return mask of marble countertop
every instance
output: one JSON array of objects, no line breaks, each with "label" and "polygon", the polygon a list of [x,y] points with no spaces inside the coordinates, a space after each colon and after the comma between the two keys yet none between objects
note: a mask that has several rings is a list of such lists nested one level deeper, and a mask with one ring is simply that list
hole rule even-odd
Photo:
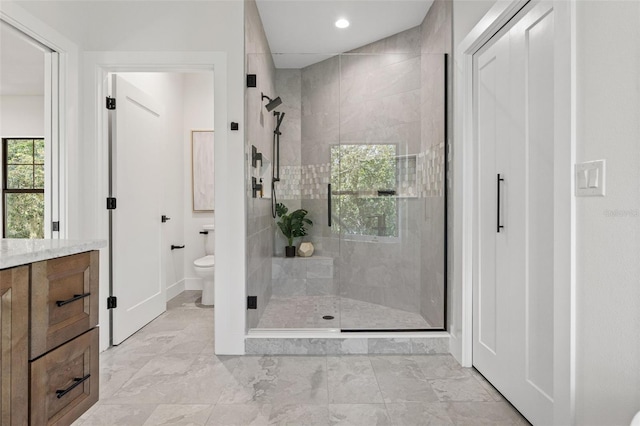
[{"label": "marble countertop", "polygon": [[0,239],[0,269],[3,269],[64,256],[85,252],[106,247],[108,242],[105,240],[67,240],[45,239]]}]

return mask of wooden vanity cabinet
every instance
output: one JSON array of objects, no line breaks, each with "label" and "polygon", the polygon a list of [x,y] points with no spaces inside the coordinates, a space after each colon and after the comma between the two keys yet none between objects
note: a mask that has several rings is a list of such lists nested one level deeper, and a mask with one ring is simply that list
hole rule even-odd
[{"label": "wooden vanity cabinet", "polygon": [[0,270],[0,317],[2,358],[0,362],[1,404],[0,426],[29,425],[70,425],[98,400],[99,378],[98,288],[98,269],[99,251],[92,251],[47,260],[9,269]]},{"label": "wooden vanity cabinet", "polygon": [[9,269],[0,270],[0,347],[1,354],[0,363],[0,422],[1,426],[10,425],[28,425],[28,394],[29,387],[28,378],[29,364],[28,360],[29,326],[29,266],[21,266]]},{"label": "wooden vanity cabinet", "polygon": [[32,284],[31,301],[31,336],[30,359],[36,358],[96,326],[98,322],[98,260],[99,252],[94,251],[32,263],[31,268],[31,280]]}]

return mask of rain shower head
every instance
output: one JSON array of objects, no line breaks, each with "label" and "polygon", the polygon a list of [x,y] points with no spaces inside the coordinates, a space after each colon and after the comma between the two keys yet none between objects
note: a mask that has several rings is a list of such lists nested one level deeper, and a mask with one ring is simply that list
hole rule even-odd
[{"label": "rain shower head", "polygon": [[265,105],[265,107],[269,113],[270,112],[272,111],[277,107],[282,104],[282,101],[280,97],[276,97],[275,99],[271,99],[270,97],[265,95],[261,92],[262,100],[266,99],[270,101]]}]

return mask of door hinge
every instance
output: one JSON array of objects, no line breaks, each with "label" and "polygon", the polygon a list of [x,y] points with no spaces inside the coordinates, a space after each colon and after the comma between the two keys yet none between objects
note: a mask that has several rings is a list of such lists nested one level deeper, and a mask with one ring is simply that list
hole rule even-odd
[{"label": "door hinge", "polygon": [[116,209],[116,198],[112,197],[110,197],[106,199],[106,206],[107,210],[111,210]]},{"label": "door hinge", "polygon": [[111,97],[106,97],[106,108],[109,110],[115,110],[116,108],[116,99]]},{"label": "door hinge", "polygon": [[257,296],[248,296],[247,301],[247,309],[257,309]]},{"label": "door hinge", "polygon": [[117,308],[117,297],[113,296],[111,296],[107,298],[107,309],[112,309]]},{"label": "door hinge", "polygon": [[54,221],[53,223],[52,221],[52,231],[56,232],[57,230],[59,233],[59,223],[58,221]]}]

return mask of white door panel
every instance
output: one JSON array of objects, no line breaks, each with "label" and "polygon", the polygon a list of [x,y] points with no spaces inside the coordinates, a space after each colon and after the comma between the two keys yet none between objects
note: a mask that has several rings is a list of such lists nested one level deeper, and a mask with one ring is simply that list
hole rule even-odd
[{"label": "white door panel", "polygon": [[[478,224],[474,281],[474,336],[473,365],[533,424],[553,424],[553,321],[554,223],[553,219],[554,169],[553,37],[554,31],[552,3],[536,3],[520,13],[515,24],[474,57],[474,67],[478,183],[476,205]],[[498,229],[497,216],[499,208],[502,228]],[[496,200],[499,186],[501,201]],[[498,183],[497,174],[505,180]]]},{"label": "white door panel", "polygon": [[526,188],[525,199],[525,279],[524,299],[526,303],[525,334],[525,351],[524,356],[527,382],[532,387],[531,392],[537,398],[543,398],[537,404],[544,407],[553,397],[553,323],[554,289],[553,284],[554,258],[554,85],[553,81],[554,61],[553,37],[554,17],[552,7],[538,7],[529,18],[522,23],[524,36],[521,41],[526,53],[526,87],[527,93],[525,171]]},{"label": "white door panel", "polygon": [[160,211],[161,195],[159,161],[160,140],[163,136],[163,112],[157,102],[148,95],[118,76],[114,76],[112,92],[117,102],[115,117],[112,121],[112,152],[113,164],[112,169],[113,195],[117,200],[117,209],[113,211],[113,290],[118,299],[118,307],[113,310],[113,344],[118,344],[166,310],[166,296],[161,280],[161,244]]},{"label": "white door panel", "polygon": [[[502,38],[485,51],[484,55],[476,57],[477,117],[477,137],[479,174],[477,194],[479,244],[475,292],[474,309],[477,315],[474,332],[477,343],[474,347],[474,365],[484,374],[495,378],[496,386],[506,387],[510,385],[508,376],[502,376],[503,365],[510,357],[508,342],[504,340],[509,332],[510,323],[504,320],[509,314],[504,309],[509,309],[508,298],[507,271],[496,261],[497,253],[508,253],[507,249],[510,224],[506,220],[507,207],[505,194],[507,178],[510,174],[508,168],[508,119],[509,97],[508,87],[505,83],[508,79],[509,49],[509,36]],[[500,202],[498,206],[498,184],[501,191]],[[498,173],[505,181],[499,183]],[[504,226],[498,234],[498,225]],[[500,220],[498,223],[498,208],[500,212]],[[509,259],[500,260],[507,264]]]}]

